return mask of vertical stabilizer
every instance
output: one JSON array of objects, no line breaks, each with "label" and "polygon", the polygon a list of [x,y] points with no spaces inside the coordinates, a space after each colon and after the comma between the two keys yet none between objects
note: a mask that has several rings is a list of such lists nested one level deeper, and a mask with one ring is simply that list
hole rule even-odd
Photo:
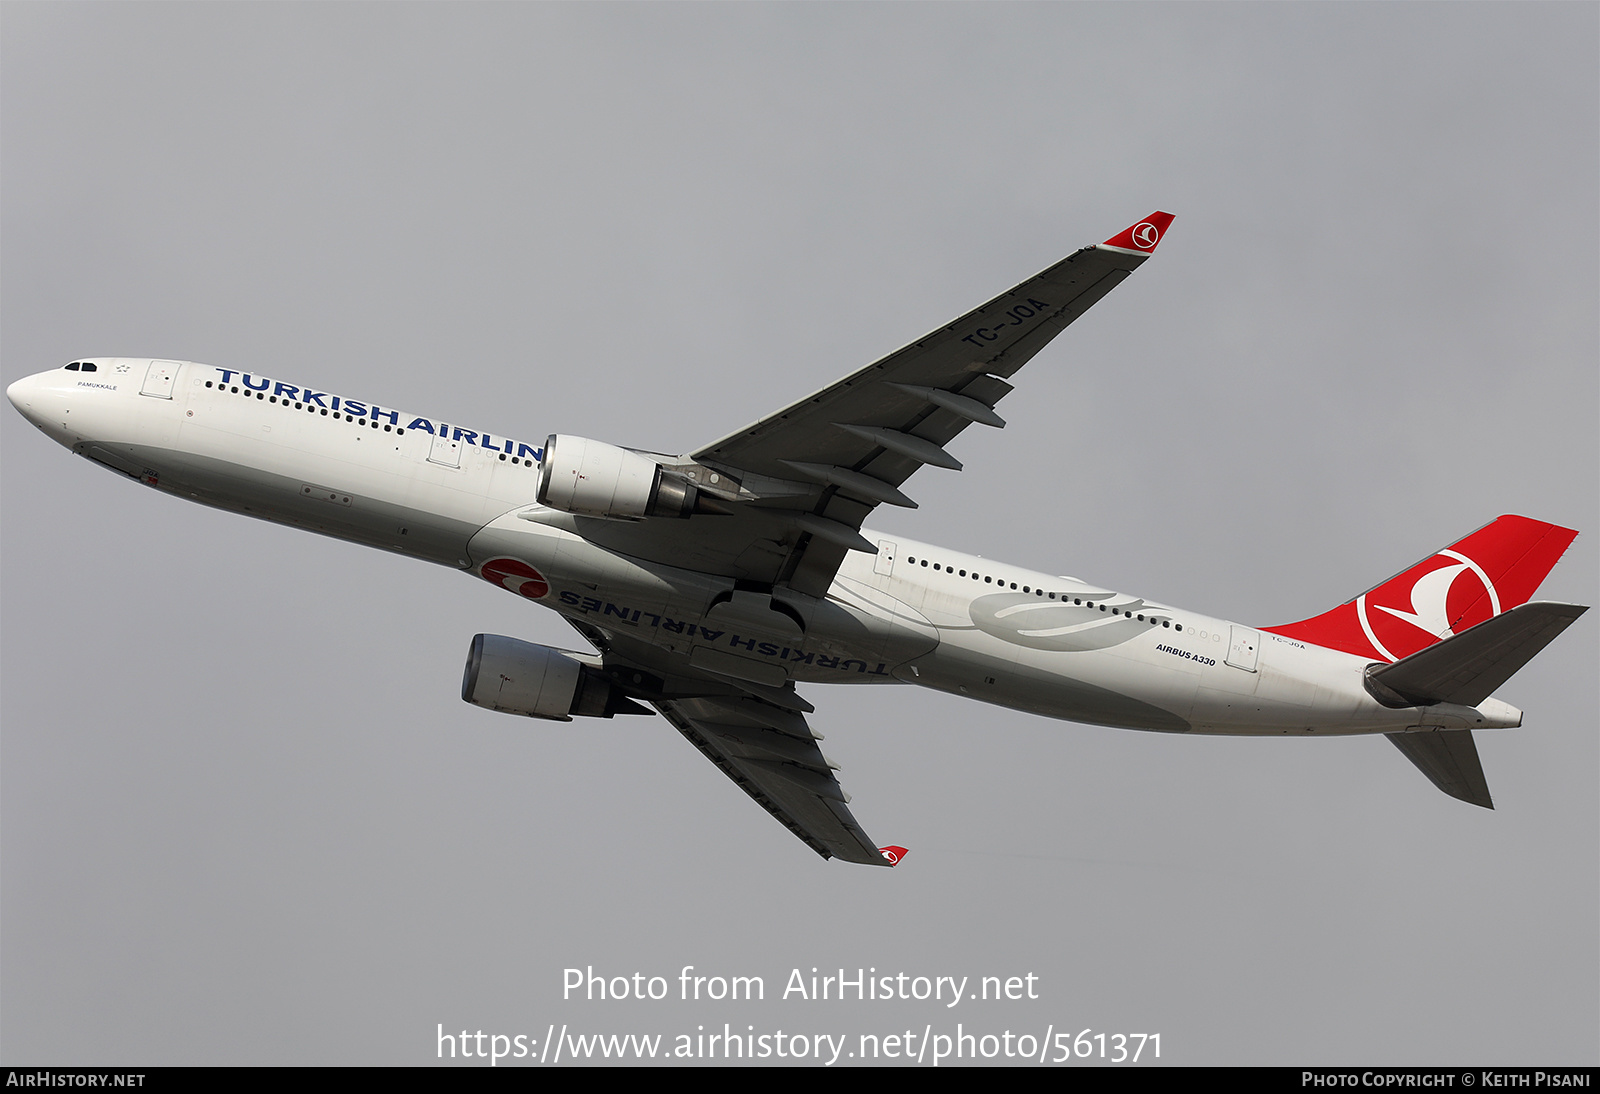
[{"label": "vertical stabilizer", "polygon": [[1264,629],[1277,634],[1379,661],[1395,662],[1527,602],[1576,536],[1574,530],[1520,516],[1505,515],[1346,603],[1311,619]]}]

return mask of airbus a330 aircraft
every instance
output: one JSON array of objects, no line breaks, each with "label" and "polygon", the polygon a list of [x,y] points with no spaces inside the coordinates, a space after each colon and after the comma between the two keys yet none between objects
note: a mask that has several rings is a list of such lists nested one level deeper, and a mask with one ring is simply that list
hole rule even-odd
[{"label": "airbus a330 aircraft", "polygon": [[1172,732],[1249,735],[1384,734],[1443,791],[1473,804],[1491,806],[1471,730],[1521,725],[1521,713],[1490,694],[1587,608],[1529,600],[1577,533],[1523,517],[1503,516],[1345,604],[1300,623],[1257,629],[1135,596],[861,529],[876,505],[916,506],[900,488],[921,467],[961,468],[946,446],[970,425],[1004,426],[995,410],[1021,366],[1148,258],[1173,219],[1159,211],[1101,244],[1085,248],[893,354],[722,439],[674,457],[561,434],[539,445],[274,378],[186,361],[88,358],[11,383],[9,400],[50,438],[101,465],[176,496],[462,569],[560,613],[597,652],[564,651],[492,634],[472,639],[462,698],[490,710],[558,720],[658,711],[743,790],[822,857],[891,866],[905,849],[879,847],[862,831],[806,717],[813,710],[797,683],[910,683],[1069,721]]}]

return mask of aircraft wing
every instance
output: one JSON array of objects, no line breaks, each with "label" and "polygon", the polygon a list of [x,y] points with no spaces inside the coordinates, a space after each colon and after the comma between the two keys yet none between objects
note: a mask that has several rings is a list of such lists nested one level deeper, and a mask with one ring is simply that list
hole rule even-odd
[{"label": "aircraft wing", "polygon": [[1049,342],[1147,259],[1174,218],[1158,211],[1102,244],[1084,248],[943,327],[841,380],[692,453],[693,460],[709,467],[726,469],[761,490],[763,478],[813,484],[812,490],[791,497],[790,503],[804,510],[776,581],[815,596],[824,595],[847,549],[875,550],[855,533],[876,504],[915,505],[897,488],[924,464],[959,470],[962,466],[943,446],[974,422],[997,427],[1005,425],[993,408],[1013,387],[1007,380]]},{"label": "aircraft wing", "polygon": [[[944,446],[970,424],[1005,425],[993,408],[1012,389],[1009,379],[1045,345],[1147,259],[1174,218],[1158,211],[1105,242],[1080,251],[893,354],[677,461],[660,461],[723,505],[691,520],[628,522],[576,517],[579,534],[613,550],[767,586],[824,598],[847,550],[877,551],[858,531],[878,503],[915,507],[898,487],[924,464],[960,469]],[[802,713],[811,709],[781,678],[766,682],[707,663],[661,663],[661,655],[602,625],[568,620],[603,653],[608,671],[649,673],[661,688],[654,694],[634,688],[735,783],[818,854],[870,865],[892,865],[853,817],[844,794]]]},{"label": "aircraft wing", "polygon": [[753,799],[821,856],[870,865],[895,865],[906,849],[890,847],[891,859],[873,843],[848,809],[849,798],[833,775],[837,767],[822,754],[804,714],[814,709],[790,686],[779,687],[699,673],[695,668],[613,629],[568,618],[568,622],[603,655],[607,674],[630,683],[632,691],[660,711],[675,728]]},{"label": "aircraft wing", "polygon": [[1101,244],[1083,248],[981,306],[869,366],[715,442],[668,466],[692,479],[703,494],[730,505],[726,515],[684,521],[610,522],[579,517],[580,532],[587,538],[624,553],[818,597],[825,596],[847,550],[876,551],[858,530],[877,504],[916,506],[898,487],[927,464],[958,470],[961,464],[943,447],[972,423],[1004,426],[994,407],[1013,388],[1008,379],[1050,341],[1147,259],[1173,218],[1158,211]]},{"label": "aircraft wing", "polygon": [[823,858],[837,858],[856,863],[883,866],[892,865],[855,820],[829,760],[822,754],[803,714],[746,695],[661,700],[652,703],[699,750],[752,798]]}]

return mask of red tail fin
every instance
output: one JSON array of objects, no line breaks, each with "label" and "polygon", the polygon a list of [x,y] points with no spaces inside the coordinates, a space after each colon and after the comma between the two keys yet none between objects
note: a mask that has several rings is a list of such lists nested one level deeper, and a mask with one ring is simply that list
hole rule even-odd
[{"label": "red tail fin", "polygon": [[1519,516],[1505,515],[1345,604],[1313,618],[1265,629],[1273,633],[1377,660],[1396,661],[1527,601],[1578,534],[1573,530]]}]

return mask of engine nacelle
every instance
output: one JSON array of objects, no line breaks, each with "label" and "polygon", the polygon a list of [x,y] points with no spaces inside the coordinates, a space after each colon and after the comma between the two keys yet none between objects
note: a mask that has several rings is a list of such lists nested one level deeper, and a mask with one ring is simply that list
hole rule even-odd
[{"label": "engine nacelle", "polygon": [[645,455],[598,441],[567,435],[552,435],[547,439],[539,472],[536,500],[542,505],[573,514],[614,519],[638,520],[647,517],[687,518],[695,512],[698,492],[693,484],[675,474],[665,473],[660,465]]},{"label": "engine nacelle", "polygon": [[503,636],[480,634],[473,638],[463,677],[462,699],[487,709],[533,717],[569,721],[574,716],[611,717],[618,713],[650,713],[631,700],[604,675],[597,657],[547,647]]}]

